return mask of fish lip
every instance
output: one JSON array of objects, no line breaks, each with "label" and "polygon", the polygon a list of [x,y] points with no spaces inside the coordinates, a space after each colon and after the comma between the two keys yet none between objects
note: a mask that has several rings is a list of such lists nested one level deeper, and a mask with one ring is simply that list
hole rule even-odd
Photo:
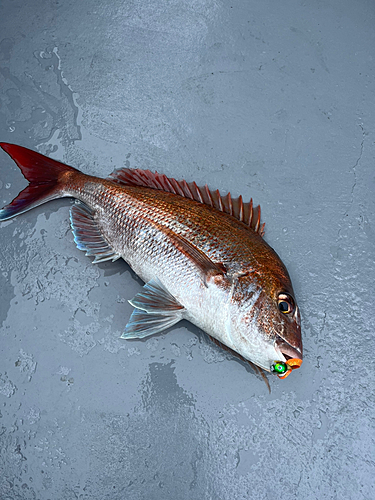
[{"label": "fish lip", "polygon": [[294,347],[281,338],[279,336],[275,341],[274,345],[275,349],[284,359],[288,368],[284,374],[278,374],[279,379],[284,379],[289,376],[292,371],[300,367],[302,363],[302,344],[301,349]]},{"label": "fish lip", "polygon": [[293,359],[291,358],[303,360],[302,349],[302,345],[299,349],[299,347],[294,347],[281,338],[279,336],[275,341],[275,347],[276,351],[280,353],[285,359],[285,361],[288,361],[288,359]]}]

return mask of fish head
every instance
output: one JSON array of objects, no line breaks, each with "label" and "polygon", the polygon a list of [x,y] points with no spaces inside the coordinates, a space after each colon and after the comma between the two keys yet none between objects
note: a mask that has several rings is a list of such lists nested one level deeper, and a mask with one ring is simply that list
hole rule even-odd
[{"label": "fish head", "polygon": [[234,282],[232,287],[230,321],[230,338],[234,349],[246,359],[268,371],[275,372],[280,378],[284,378],[290,374],[293,369],[299,368],[302,363],[302,345],[300,311],[295,299],[293,289],[286,269],[282,266],[283,272],[281,276],[274,272],[269,279],[261,274],[251,272],[238,277]]}]

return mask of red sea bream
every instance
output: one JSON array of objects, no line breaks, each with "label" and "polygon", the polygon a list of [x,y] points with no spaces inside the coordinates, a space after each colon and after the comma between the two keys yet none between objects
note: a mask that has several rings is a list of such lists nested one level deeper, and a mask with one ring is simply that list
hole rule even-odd
[{"label": "red sea bream", "polygon": [[72,197],[80,201],[71,208],[71,224],[77,246],[94,258],[94,263],[123,258],[145,283],[143,290],[130,301],[134,310],[122,336],[124,339],[141,338],[158,333],[186,318],[215,339],[258,367],[268,371],[275,371],[282,379],[302,364],[302,346],[299,310],[287,270],[276,253],[263,239],[264,225],[260,226],[260,207],[253,209],[252,202],[243,204],[242,197],[233,200],[229,194],[224,197],[217,191],[169,178],[164,175],[143,170],[119,169],[105,179],[86,175],[71,167],[20,146],[2,143],[1,147],[13,158],[30,184],[7,206],[0,211],[0,221],[4,221],[50,200],[62,197]]}]

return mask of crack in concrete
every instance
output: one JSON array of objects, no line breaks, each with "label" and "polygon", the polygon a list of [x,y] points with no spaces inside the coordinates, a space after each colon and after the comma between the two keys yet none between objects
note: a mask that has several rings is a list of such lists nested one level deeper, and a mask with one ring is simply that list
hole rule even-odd
[{"label": "crack in concrete", "polygon": [[[354,176],[354,182],[351,189],[350,200],[350,204],[343,217],[344,221],[349,214],[349,212],[354,202],[354,193],[357,183],[357,168],[361,160],[363,154],[364,148],[364,143],[366,135],[367,135],[362,124],[359,124],[360,129],[361,127],[362,133],[362,140],[360,146],[360,150],[359,155],[353,166],[351,168],[352,171]],[[337,239],[341,239],[341,233],[342,227],[339,227],[337,237]]]},{"label": "crack in concrete", "polygon": [[[361,124],[359,125],[362,131],[362,139],[360,147],[360,152],[358,157],[355,163],[352,168],[353,173],[354,177],[354,182],[351,191],[351,198],[350,205],[352,205],[354,200],[354,191],[357,184],[357,172],[356,170],[362,157],[364,148],[365,132],[363,127]],[[348,210],[345,215],[345,217],[348,213]]]},{"label": "crack in concrete", "polygon": [[362,157],[364,147],[364,143],[365,135],[364,130],[362,125],[360,125],[360,127],[362,131],[362,139],[360,147],[360,152],[359,156],[357,160],[352,168],[354,176],[354,183],[351,192],[353,198],[353,196],[354,190],[356,186],[357,182],[356,169]]}]

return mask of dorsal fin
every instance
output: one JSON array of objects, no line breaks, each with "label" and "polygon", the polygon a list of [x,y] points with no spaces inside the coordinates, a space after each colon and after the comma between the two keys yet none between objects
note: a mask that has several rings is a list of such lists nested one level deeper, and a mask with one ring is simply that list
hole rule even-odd
[{"label": "dorsal fin", "polygon": [[133,186],[140,186],[147,187],[172,193],[206,204],[226,213],[231,215],[242,222],[262,236],[264,235],[264,228],[265,224],[260,225],[261,210],[259,205],[254,208],[252,198],[249,203],[244,203],[241,195],[237,198],[233,199],[229,193],[223,197],[218,190],[214,191],[209,189],[207,185],[201,187],[197,186],[195,182],[188,183],[184,180],[178,181],[163,174],[157,172],[153,173],[147,170],[123,168],[115,170],[107,179],[120,185]]}]

